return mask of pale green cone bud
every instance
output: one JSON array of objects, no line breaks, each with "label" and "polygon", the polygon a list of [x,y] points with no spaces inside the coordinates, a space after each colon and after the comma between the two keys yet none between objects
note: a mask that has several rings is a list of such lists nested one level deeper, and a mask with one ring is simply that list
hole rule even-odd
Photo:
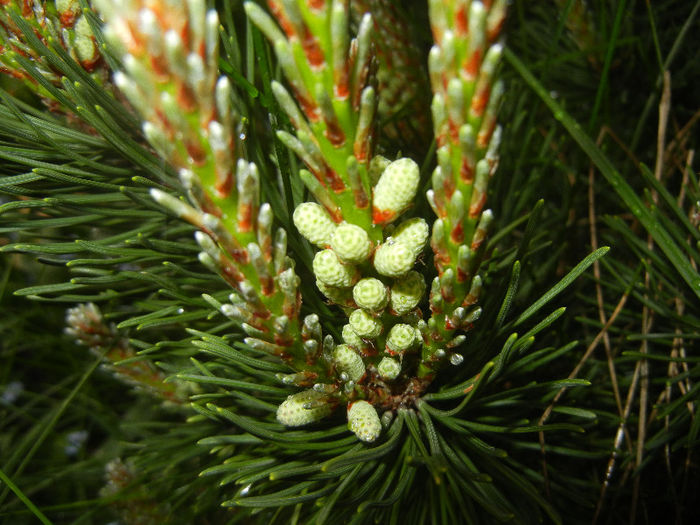
[{"label": "pale green cone bud", "polygon": [[78,16],[81,10],[79,0],[55,0],[55,4],[57,12],[61,15],[64,15],[68,13],[72,14],[74,16]]},{"label": "pale green cone bud", "polygon": [[321,280],[316,280],[316,284],[320,291],[332,302],[342,306],[352,306],[352,293],[350,289],[346,288],[340,288],[326,285]]},{"label": "pale green cone bud", "polygon": [[293,214],[293,221],[300,234],[310,242],[318,247],[325,248],[330,244],[332,235],[337,227],[324,207],[316,203],[306,202],[297,206]]},{"label": "pale green cone bud", "polygon": [[313,270],[316,278],[328,286],[344,288],[352,286],[357,280],[359,276],[355,267],[350,265],[343,264],[332,249],[326,249],[317,253],[313,261]]},{"label": "pale green cone bud", "polygon": [[399,316],[404,315],[415,309],[421,300],[425,292],[426,286],[424,279],[418,272],[410,271],[391,287],[390,302],[391,309]]},{"label": "pale green cone bud", "polygon": [[333,353],[333,359],[338,372],[347,374],[348,378],[352,381],[357,382],[365,375],[365,365],[360,355],[349,346],[345,344],[341,344],[336,347]]},{"label": "pale green cone bud", "polygon": [[402,353],[411,348],[415,344],[416,338],[416,330],[410,325],[401,323],[393,326],[387,336],[386,343],[388,351],[393,354]]},{"label": "pale green cone bud", "polygon": [[365,442],[374,442],[381,433],[381,423],[375,408],[371,404],[364,400],[360,400],[350,404],[347,411],[348,427],[359,439]]},{"label": "pale green cone bud", "polygon": [[411,158],[401,158],[389,164],[380,177],[373,191],[373,220],[375,224],[387,224],[392,221],[410,206],[415,197],[420,177],[418,165]]},{"label": "pale green cone bud", "polygon": [[[325,396],[321,393],[311,390],[308,390],[288,396],[285,401],[281,403],[277,410],[277,420],[284,425],[293,427],[306,425],[320,420],[330,414],[332,410],[332,406],[325,402]],[[312,404],[313,408],[304,408],[307,404]]]},{"label": "pale green cone bud", "polygon": [[373,263],[375,268],[380,275],[391,277],[401,277],[411,270],[415,263],[416,258],[412,249],[405,244],[396,242],[390,237],[386,242],[380,245],[375,252]]},{"label": "pale green cone bud", "polygon": [[364,339],[373,339],[379,336],[382,331],[382,323],[364,310],[358,309],[353,311],[349,318],[349,324],[358,336]]},{"label": "pale green cone bud", "polygon": [[336,228],[331,238],[330,246],[336,253],[341,260],[346,263],[357,264],[361,263],[368,259],[372,248],[372,243],[366,231],[362,227],[347,223],[343,223]]},{"label": "pale green cone bud", "polygon": [[81,62],[88,62],[96,60],[98,56],[98,52],[95,42],[93,33],[86,16],[80,16],[77,21],[74,28],[75,34],[75,39],[74,43],[76,55]]},{"label": "pale green cone bud", "polygon": [[378,372],[381,377],[386,380],[394,380],[400,374],[401,370],[401,365],[399,361],[393,358],[389,357],[384,357],[379,363],[377,367]]},{"label": "pale green cone bud", "polygon": [[356,304],[360,307],[374,312],[379,311],[386,307],[389,299],[386,287],[379,279],[373,278],[363,278],[353,288],[353,297]]},{"label": "pale green cone bud", "polygon": [[342,329],[342,338],[345,343],[359,351],[360,350],[365,347],[365,343],[357,334],[353,329],[350,324],[345,324]]},{"label": "pale green cone bud", "polygon": [[392,235],[394,241],[407,245],[413,252],[416,257],[421,254],[429,237],[429,227],[426,221],[421,218],[414,218],[403,222],[399,225]]},{"label": "pale green cone bud", "polygon": [[385,157],[381,155],[375,155],[371,160],[369,165],[368,172],[372,185],[376,184],[382,174],[391,161]]}]

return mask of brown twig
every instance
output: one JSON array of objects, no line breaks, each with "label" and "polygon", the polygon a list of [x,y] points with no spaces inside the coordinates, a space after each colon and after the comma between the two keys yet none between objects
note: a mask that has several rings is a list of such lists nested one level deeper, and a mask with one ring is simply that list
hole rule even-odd
[{"label": "brown twig", "polygon": [[[666,131],[671,104],[671,81],[670,72],[665,71],[663,78],[663,90],[659,108],[659,120],[657,132],[657,154],[654,173],[657,181],[661,181],[664,165],[664,154]],[[649,365],[647,359],[643,358],[640,361],[641,379],[640,388],[638,430],[635,463],[635,467],[639,469],[643,460],[647,426],[647,413],[649,397]],[[630,515],[630,524],[635,524],[641,479],[641,472],[638,471],[634,481],[634,485]],[[642,336],[648,334],[654,320],[654,314],[645,303],[642,313]],[[648,340],[643,338],[640,348],[640,353],[644,355],[648,354]],[[651,279],[648,269],[646,270],[644,281],[645,290],[649,291]],[[653,238],[648,234],[647,241],[647,246],[650,252],[654,246]],[[651,197],[655,205],[658,201],[658,193],[652,189]]]}]

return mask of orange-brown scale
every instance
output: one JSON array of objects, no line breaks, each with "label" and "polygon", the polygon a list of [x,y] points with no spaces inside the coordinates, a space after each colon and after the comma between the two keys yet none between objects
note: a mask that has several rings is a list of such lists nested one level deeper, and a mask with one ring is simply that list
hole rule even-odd
[{"label": "orange-brown scale", "polygon": [[335,193],[339,193],[344,192],[346,188],[345,184],[338,174],[331,168],[326,165],[322,166],[323,172],[323,180],[319,179],[324,185],[328,184]]},{"label": "orange-brown scale", "polygon": [[372,219],[374,224],[386,224],[390,222],[396,215],[395,211],[389,210],[380,210],[376,208],[373,208]]},{"label": "orange-brown scale", "polygon": [[441,287],[440,293],[441,292],[442,299],[447,303],[451,303],[455,301],[455,296],[453,292],[451,285],[450,287]]},{"label": "orange-brown scale", "polygon": [[487,32],[487,37],[489,42],[495,41],[498,37],[502,29],[503,24],[505,20],[505,16],[502,16],[498,22]]},{"label": "orange-brown scale", "polygon": [[462,304],[463,307],[467,308],[477,303],[478,299],[478,297],[469,293],[465,298]]},{"label": "orange-brown scale", "polygon": [[356,158],[360,163],[364,163],[367,159],[368,154],[366,141],[362,140],[356,140],[353,145],[353,153]]},{"label": "orange-brown scale", "polygon": [[[92,73],[102,61],[101,55],[96,51],[96,47],[94,47],[95,55],[92,59],[88,59],[80,61],[81,66],[89,73]],[[95,39],[91,36],[91,40],[95,43]]]},{"label": "orange-brown scale", "polygon": [[183,82],[177,80],[176,85],[176,99],[179,104],[184,111],[190,112],[196,109],[196,101],[194,95],[189,87]]},{"label": "orange-brown scale", "polygon": [[60,14],[59,21],[63,28],[71,28],[74,26],[76,18],[76,13],[71,10],[67,10]]},{"label": "orange-brown scale", "polygon": [[471,164],[467,159],[463,159],[461,164],[460,171],[460,177],[463,182],[467,184],[472,184],[474,177],[474,173],[473,168]]},{"label": "orange-brown scale", "polygon": [[466,75],[468,80],[472,80],[476,77],[479,67],[481,63],[481,50],[477,49],[471,54],[469,58],[465,61],[463,69]]},{"label": "orange-brown scale", "polygon": [[33,2],[30,0],[23,0],[22,11],[22,15],[26,18],[32,14],[33,14]]},{"label": "orange-brown scale", "polygon": [[238,204],[238,231],[242,233],[246,233],[252,231],[253,213],[253,206],[249,203],[245,203],[243,202]]},{"label": "orange-brown scale", "polygon": [[470,245],[470,250],[474,251],[478,250],[485,238],[485,237],[484,233],[480,233],[480,229],[479,231],[478,229]]},{"label": "orange-brown scale", "polygon": [[454,21],[455,25],[455,30],[456,34],[460,35],[464,35],[468,34],[468,17],[465,6],[460,4],[455,13],[455,17]]},{"label": "orange-brown scale", "polygon": [[309,29],[308,26],[304,25],[303,30],[303,34],[301,40],[301,44],[305,54],[312,69],[318,70],[323,68],[325,65],[325,58],[316,38]]},{"label": "orange-brown scale", "polygon": [[[472,220],[478,217],[486,201],[486,193],[480,193],[476,199],[473,199],[469,209],[469,216]],[[479,191],[476,187],[473,192],[478,193]]]},{"label": "orange-brown scale", "polygon": [[366,208],[369,204],[368,196],[361,186],[353,191],[354,198],[357,209],[362,209]]},{"label": "orange-brown scale", "polygon": [[478,93],[472,98],[471,110],[475,116],[479,117],[482,115],[490,97],[490,91],[489,86],[486,86]]},{"label": "orange-brown scale", "polygon": [[206,151],[197,138],[192,138],[189,140],[185,140],[184,144],[186,150],[192,161],[194,165],[200,167],[205,164],[207,159],[207,155]]},{"label": "orange-brown scale", "polygon": [[274,282],[273,278],[268,276],[264,278],[262,277],[260,278],[261,284],[261,290],[263,294],[268,297],[274,295],[275,291]]},{"label": "orange-brown scale", "polygon": [[273,0],[269,0],[268,3],[269,8],[274,18],[280,25],[285,33],[290,38],[297,36],[292,25],[286,16],[283,8],[278,2]]},{"label": "orange-brown scale", "polygon": [[464,239],[464,233],[463,226],[460,221],[452,230],[450,236],[452,241],[457,244],[461,244]]},{"label": "orange-brown scale", "polygon": [[492,135],[497,123],[495,118],[489,120],[487,129],[483,132],[479,132],[477,138],[477,146],[480,148],[486,148]]},{"label": "orange-brown scale", "polygon": [[342,66],[338,69],[336,69],[336,77],[334,80],[334,94],[336,99],[341,100],[345,100],[349,95],[349,76],[348,65],[345,61]]},{"label": "orange-brown scale", "polygon": [[469,273],[465,271],[460,268],[458,268],[456,278],[458,283],[466,282],[469,277],[470,277],[470,273]]},{"label": "orange-brown scale", "polygon": [[345,135],[338,122],[334,119],[327,119],[323,118],[326,125],[326,128],[324,132],[324,136],[330,141],[333,146],[337,148],[342,146],[345,142]]},{"label": "orange-brown scale", "polygon": [[312,100],[310,100],[303,96],[298,89],[294,86],[292,86],[295,98],[296,98],[302,110],[309,120],[310,122],[314,123],[319,121],[320,117],[320,111],[318,105]]},{"label": "orange-brown scale", "polygon": [[455,190],[455,185],[454,181],[452,177],[444,177],[443,184],[444,198],[450,200]]}]

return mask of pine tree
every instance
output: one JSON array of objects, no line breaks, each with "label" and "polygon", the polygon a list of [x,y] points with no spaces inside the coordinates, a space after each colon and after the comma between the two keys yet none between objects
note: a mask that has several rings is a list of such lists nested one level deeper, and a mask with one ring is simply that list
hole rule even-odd
[{"label": "pine tree", "polygon": [[208,3],[202,0],[2,0],[0,4],[0,158],[3,330],[0,376],[0,516],[14,523],[106,522],[116,516],[120,523],[538,523],[693,520],[696,473],[698,367],[692,351],[699,325],[698,182],[693,170],[697,108],[691,40],[700,7],[670,1],[644,8],[615,3],[428,0],[280,0]]}]

